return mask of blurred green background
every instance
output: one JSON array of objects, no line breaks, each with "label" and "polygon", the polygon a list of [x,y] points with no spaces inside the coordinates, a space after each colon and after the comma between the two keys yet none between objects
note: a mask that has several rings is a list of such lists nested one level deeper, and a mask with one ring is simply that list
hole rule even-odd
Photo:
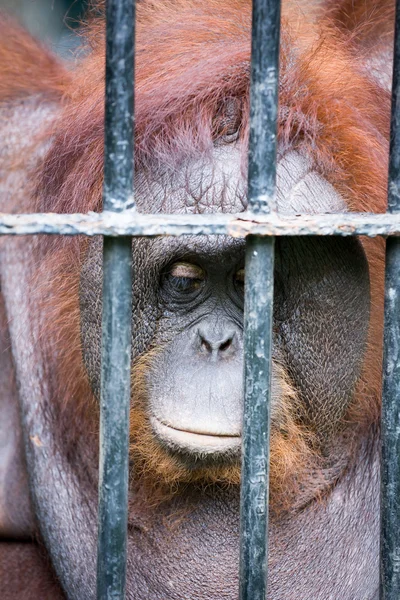
[{"label": "blurred green background", "polygon": [[79,43],[79,39],[76,35],[76,30],[87,6],[87,0],[0,0],[0,10],[16,16],[19,22],[36,36],[44,40],[58,52],[67,58],[72,53]]}]

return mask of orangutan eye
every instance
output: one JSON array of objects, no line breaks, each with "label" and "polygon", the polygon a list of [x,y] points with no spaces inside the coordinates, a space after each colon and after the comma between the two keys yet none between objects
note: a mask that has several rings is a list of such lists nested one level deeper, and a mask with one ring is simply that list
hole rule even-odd
[{"label": "orangutan eye", "polygon": [[192,263],[180,262],[173,264],[170,270],[167,274],[167,280],[170,286],[172,286],[174,290],[181,292],[189,292],[194,291],[200,288],[205,279],[205,274],[202,268]]},{"label": "orangutan eye", "polygon": [[239,293],[244,293],[245,277],[245,270],[246,269],[242,268],[235,273],[234,279],[234,283]]},{"label": "orangutan eye", "polygon": [[245,270],[246,269],[242,268],[238,270],[235,275],[235,279],[236,283],[240,284],[240,285],[244,286],[245,278]]},{"label": "orangutan eye", "polygon": [[214,136],[217,141],[224,143],[231,143],[237,140],[239,136],[241,121],[241,108],[240,101],[236,98],[228,98],[219,109],[214,119],[213,127],[214,131]]}]

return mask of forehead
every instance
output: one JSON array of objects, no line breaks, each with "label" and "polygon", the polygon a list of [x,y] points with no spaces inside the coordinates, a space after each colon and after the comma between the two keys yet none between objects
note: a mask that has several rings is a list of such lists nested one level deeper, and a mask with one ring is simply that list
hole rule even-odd
[{"label": "forehead", "polygon": [[246,189],[245,170],[243,165],[241,144],[229,146],[213,147],[208,151],[195,158],[189,158],[180,164],[162,165],[141,171],[136,176],[135,185],[138,207],[141,212],[173,214],[171,213],[199,213],[224,212],[228,213],[241,212],[246,209]]},{"label": "forehead", "polygon": [[[173,214],[174,213],[241,213],[247,209],[247,150],[241,142],[227,146],[215,147],[200,157],[188,159],[180,165],[168,166],[162,165],[141,171],[137,174],[135,183],[138,207],[141,212]],[[279,213],[289,215],[343,212],[347,210],[345,201],[319,171],[311,158],[297,151],[288,151],[279,157],[277,165],[277,187],[276,206]]]}]

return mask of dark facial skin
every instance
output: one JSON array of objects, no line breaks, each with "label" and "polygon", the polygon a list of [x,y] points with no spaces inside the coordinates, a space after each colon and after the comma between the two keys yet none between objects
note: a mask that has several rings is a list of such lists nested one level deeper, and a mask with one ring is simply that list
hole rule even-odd
[{"label": "dark facial skin", "polygon": [[[243,363],[244,241],[225,238],[189,238],[179,240],[163,239],[151,241],[135,240],[133,244],[134,274],[133,359],[151,349],[157,350],[146,377],[147,394],[146,411],[155,439],[164,449],[191,468],[201,467],[210,462],[239,462],[243,391]],[[283,422],[281,403],[283,381],[276,365],[283,367],[299,395],[302,423],[310,425],[324,444],[336,431],[351,399],[360,370],[368,327],[369,307],[369,280],[367,263],[360,243],[353,239],[324,239],[279,239],[276,248],[275,299],[274,305],[273,426],[279,429]],[[82,271],[80,299],[83,354],[92,386],[97,396],[99,392],[100,339],[101,239],[90,243]],[[224,193],[235,207],[241,199],[230,190],[241,189],[230,178],[230,188]],[[179,192],[171,211],[182,211]],[[313,197],[304,193],[300,200],[312,207]],[[210,194],[210,202],[218,202],[217,184]]]}]

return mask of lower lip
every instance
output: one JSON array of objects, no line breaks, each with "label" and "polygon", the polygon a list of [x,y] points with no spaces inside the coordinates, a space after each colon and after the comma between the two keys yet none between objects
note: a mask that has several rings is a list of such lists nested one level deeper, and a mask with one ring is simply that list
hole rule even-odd
[{"label": "lower lip", "polygon": [[185,431],[173,428],[160,422],[156,417],[152,416],[150,422],[154,432],[158,438],[172,448],[195,453],[209,454],[230,452],[240,449],[241,443],[241,436],[232,436],[210,435]]}]

